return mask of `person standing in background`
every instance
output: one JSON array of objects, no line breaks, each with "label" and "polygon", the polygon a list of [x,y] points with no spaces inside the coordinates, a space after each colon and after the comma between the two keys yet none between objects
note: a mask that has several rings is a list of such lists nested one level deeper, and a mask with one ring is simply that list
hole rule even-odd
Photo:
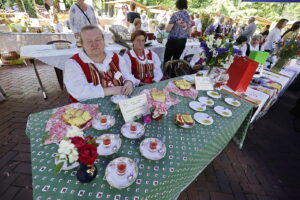
[{"label": "person standing in background", "polygon": [[128,11],[128,7],[125,3],[118,12],[117,17],[116,24],[121,25],[127,27],[128,27],[127,16]]},{"label": "person standing in background", "polygon": [[166,29],[167,32],[169,32],[168,40],[166,44],[166,47],[164,57],[164,63],[172,59],[175,60],[175,59],[179,59],[185,47],[187,39],[190,33],[191,23],[190,16],[188,12],[185,10],[188,8],[188,4],[187,0],[177,0],[176,2],[176,6],[178,10],[178,11],[174,13],[171,17]]},{"label": "person standing in background", "polygon": [[130,12],[127,13],[127,20],[129,24],[129,28],[132,26],[134,26],[133,23],[136,18],[141,19],[141,17],[139,13],[135,12],[136,8],[136,4],[133,2],[131,2],[130,5]]},{"label": "person standing in background", "polygon": [[247,38],[247,42],[249,42],[256,29],[255,18],[256,17],[250,17],[248,21],[248,25],[244,31],[239,35],[244,36],[248,37]]},{"label": "person standing in background", "polygon": [[266,52],[272,52],[274,49],[276,45],[281,39],[281,30],[285,27],[288,22],[288,20],[283,18],[281,19],[280,19],[276,25],[270,32],[266,39],[266,41],[264,45],[264,48]]},{"label": "person standing in background", "polygon": [[200,15],[198,14],[196,14],[194,19],[195,23],[196,29],[197,32],[201,32],[202,34],[202,24],[200,19]]},{"label": "person standing in background", "polygon": [[75,37],[79,38],[79,34],[81,30],[81,28],[87,25],[96,25],[97,27],[97,20],[95,15],[94,10],[91,6],[85,3],[84,4],[84,0],[77,0],[77,3],[73,4],[70,9],[70,19],[69,17],[70,23],[70,27],[72,31],[75,35]]}]

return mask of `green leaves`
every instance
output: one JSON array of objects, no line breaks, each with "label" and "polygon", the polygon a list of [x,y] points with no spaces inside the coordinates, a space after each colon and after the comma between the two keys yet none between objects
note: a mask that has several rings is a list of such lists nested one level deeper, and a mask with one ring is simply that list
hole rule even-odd
[{"label": "green leaves", "polygon": [[63,167],[64,163],[63,161],[61,162],[60,162],[56,165],[54,169],[54,173],[57,174],[60,172],[62,167]]}]

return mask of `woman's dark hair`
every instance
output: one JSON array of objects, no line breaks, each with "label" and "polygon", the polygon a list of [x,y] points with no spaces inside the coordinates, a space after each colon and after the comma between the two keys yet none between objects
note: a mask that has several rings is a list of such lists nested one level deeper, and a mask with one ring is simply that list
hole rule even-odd
[{"label": "woman's dark hair", "polygon": [[286,31],[285,32],[282,36],[282,37],[288,33],[292,31],[294,31],[300,28],[300,21],[298,21],[294,23],[291,28]]},{"label": "woman's dark hair", "polygon": [[187,0],[177,0],[176,3],[176,8],[180,10],[183,9],[187,9],[188,8],[188,4]]},{"label": "woman's dark hair", "polygon": [[241,43],[242,45],[242,43],[247,41],[247,37],[245,36],[240,36],[236,39],[236,43],[240,45]]},{"label": "woman's dark hair", "polygon": [[131,1],[130,6],[131,11],[134,11],[136,9],[136,5],[133,1],[132,3]]},{"label": "woman's dark hair", "polygon": [[145,31],[141,30],[138,30],[134,31],[131,35],[131,41],[133,42],[134,41],[136,37],[141,36],[141,35],[144,36],[146,42],[147,38],[147,35]]}]

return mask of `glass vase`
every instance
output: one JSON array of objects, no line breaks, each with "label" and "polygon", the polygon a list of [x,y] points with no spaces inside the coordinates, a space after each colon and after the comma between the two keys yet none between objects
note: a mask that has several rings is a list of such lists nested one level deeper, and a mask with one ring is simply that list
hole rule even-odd
[{"label": "glass vase", "polygon": [[77,172],[76,176],[79,181],[83,183],[87,183],[91,181],[96,177],[97,173],[97,167],[94,165],[85,165],[84,163],[80,163],[80,166]]},{"label": "glass vase", "polygon": [[287,58],[279,58],[275,64],[271,69],[272,72],[280,72],[283,67],[288,63],[289,59]]}]

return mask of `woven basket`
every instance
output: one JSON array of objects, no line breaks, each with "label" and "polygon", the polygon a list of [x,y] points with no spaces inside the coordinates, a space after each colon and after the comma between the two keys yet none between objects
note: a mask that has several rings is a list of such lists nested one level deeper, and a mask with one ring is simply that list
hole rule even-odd
[{"label": "woven basket", "polygon": [[131,41],[123,40],[120,35],[111,28],[108,29],[113,33],[114,38],[113,36],[113,38],[116,43],[118,43],[123,46],[127,48],[128,49],[132,49],[132,48],[128,43]]},{"label": "woven basket", "polygon": [[7,53],[2,53],[1,56],[2,59],[7,60],[16,60],[20,58],[20,56],[16,51],[12,51]]}]

